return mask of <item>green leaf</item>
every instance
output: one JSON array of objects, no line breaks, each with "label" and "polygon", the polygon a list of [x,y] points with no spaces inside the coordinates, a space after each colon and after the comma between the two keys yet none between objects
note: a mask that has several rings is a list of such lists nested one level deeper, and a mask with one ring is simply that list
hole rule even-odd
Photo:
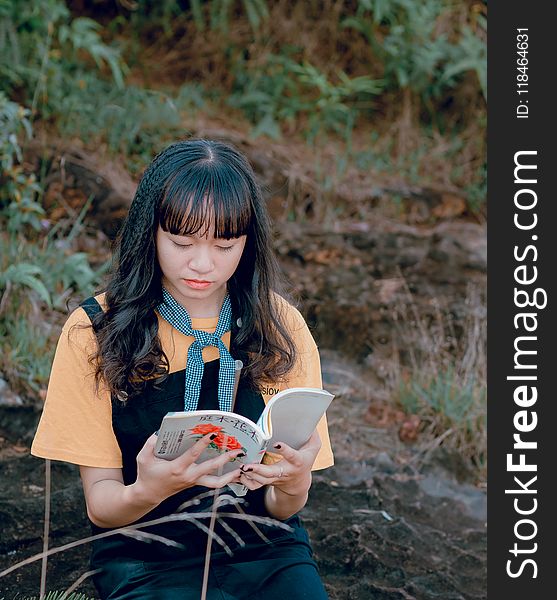
[{"label": "green leaf", "polygon": [[38,266],[27,263],[21,263],[16,265],[10,265],[0,276],[0,287],[6,287],[7,283],[22,285],[28,287],[36,292],[42,300],[46,302],[50,307],[51,299],[50,294],[42,281],[35,276],[42,274],[42,270]]},{"label": "green leaf", "polygon": [[270,113],[267,113],[258,123],[253,129],[251,133],[251,137],[256,138],[262,135],[266,135],[273,139],[277,140],[281,138],[281,133],[280,126]]}]

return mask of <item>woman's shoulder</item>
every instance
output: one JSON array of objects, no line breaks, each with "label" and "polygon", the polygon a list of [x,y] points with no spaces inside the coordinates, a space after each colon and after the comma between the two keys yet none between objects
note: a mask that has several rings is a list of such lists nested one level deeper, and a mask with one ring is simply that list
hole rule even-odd
[{"label": "woman's shoulder", "polygon": [[[70,313],[63,327],[62,333],[67,334],[82,339],[86,339],[94,337],[94,334],[91,327],[91,320],[89,314],[82,305],[90,299],[86,299]],[[92,297],[98,304],[102,310],[106,310],[106,294],[102,293]]]}]

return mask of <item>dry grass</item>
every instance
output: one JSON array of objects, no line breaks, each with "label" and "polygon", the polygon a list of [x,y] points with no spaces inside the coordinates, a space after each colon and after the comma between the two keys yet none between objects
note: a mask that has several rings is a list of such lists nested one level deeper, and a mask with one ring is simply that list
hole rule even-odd
[{"label": "dry grass", "polygon": [[[205,600],[207,579],[211,556],[211,548],[214,540],[230,557],[234,552],[225,541],[214,531],[215,525],[218,521],[240,546],[244,546],[245,542],[233,529],[232,524],[238,520],[247,522],[264,543],[269,543],[268,539],[257,525],[273,526],[290,531],[290,526],[276,519],[246,514],[242,507],[243,499],[222,492],[218,489],[205,492],[182,504],[176,513],[163,517],[110,530],[99,534],[76,540],[54,548],[48,548],[51,495],[50,482],[50,462],[48,459],[45,463],[45,519],[43,541],[43,551],[27,558],[7,568],[0,572],[0,579],[25,566],[37,561],[42,561],[39,600],[47,600],[46,586],[48,561],[51,556],[94,541],[118,535],[122,535],[145,542],[158,543],[176,547],[182,547],[180,543],[143,530],[144,528],[165,523],[186,521],[194,524],[207,535],[208,540],[201,600]],[[55,600],[63,600],[77,589],[81,583],[99,570],[85,572],[59,596]],[[214,497],[210,511],[196,512],[187,512],[207,497]],[[205,525],[205,520],[209,520],[209,526]],[[230,510],[222,511],[223,506]]]},{"label": "dry grass", "polygon": [[386,381],[391,391],[390,395],[396,406],[407,413],[420,417],[414,422],[422,445],[421,461],[434,449],[440,445],[457,451],[477,472],[479,480],[485,480],[487,467],[486,326],[486,313],[484,292],[475,285],[469,284],[463,307],[463,314],[457,325],[449,310],[436,298],[431,298],[429,315],[418,308],[410,292],[406,288],[406,300],[395,309],[394,316],[397,333],[388,365]]}]

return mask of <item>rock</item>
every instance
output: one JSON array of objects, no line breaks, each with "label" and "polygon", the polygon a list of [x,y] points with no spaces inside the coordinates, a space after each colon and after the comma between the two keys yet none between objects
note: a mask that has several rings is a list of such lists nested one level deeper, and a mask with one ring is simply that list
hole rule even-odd
[{"label": "rock", "polygon": [[334,349],[346,355],[371,364],[386,363],[393,344],[406,349],[409,341],[400,337],[401,329],[395,322],[400,307],[404,307],[410,317],[415,312],[424,322],[435,321],[441,311],[447,323],[452,319],[453,329],[457,332],[472,310],[466,303],[469,286],[475,282],[480,290],[485,289],[486,257],[486,228],[472,223],[449,222],[426,228],[379,221],[365,228],[348,225],[327,230],[282,222],[276,241],[276,247],[283,270],[295,285],[296,292],[303,300],[302,311],[312,327],[320,347]]},{"label": "rock", "polygon": [[430,474],[420,480],[419,484],[422,491],[429,495],[444,498],[450,498],[461,505],[461,510],[471,517],[480,521],[485,521],[487,518],[487,500],[485,492],[470,485],[462,484],[457,484],[453,481]]},{"label": "rock", "polygon": [[487,272],[487,239],[485,227],[473,223],[453,222],[445,222],[435,227],[430,257],[437,262],[445,263],[447,267],[455,270],[474,269],[483,273]]},{"label": "rock", "polygon": [[396,470],[396,466],[392,459],[388,453],[384,451],[380,452],[374,457],[374,461],[380,471],[384,473],[393,474]]},{"label": "rock", "polygon": [[24,403],[20,396],[11,390],[7,383],[4,379],[0,378],[0,408],[9,407],[20,407],[24,405]]}]

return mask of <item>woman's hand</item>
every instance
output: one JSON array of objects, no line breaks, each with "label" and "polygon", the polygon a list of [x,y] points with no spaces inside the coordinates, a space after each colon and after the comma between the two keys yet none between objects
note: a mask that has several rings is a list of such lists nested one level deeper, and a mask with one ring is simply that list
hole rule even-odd
[{"label": "woman's hand", "polygon": [[245,465],[241,469],[240,482],[252,490],[264,486],[268,486],[265,495],[265,505],[269,514],[278,519],[285,520],[300,510],[307,503],[308,493],[312,481],[311,469],[321,446],[321,441],[318,433],[315,430],[309,440],[298,451],[279,441],[273,448],[273,451],[282,456],[282,460],[272,465],[256,464]]},{"label": "woman's hand", "polygon": [[306,494],[311,484],[311,469],[321,446],[321,442],[318,432],[314,431],[311,437],[298,451],[281,442],[273,446],[273,452],[282,456],[282,460],[272,465],[258,464],[242,465],[240,482],[252,490],[267,485],[272,485],[279,490],[288,495],[299,495]]},{"label": "woman's hand", "polygon": [[155,456],[154,451],[157,438],[156,433],[149,437],[137,457],[137,480],[131,487],[135,488],[136,493],[149,502],[159,503],[166,498],[180,491],[197,485],[212,488],[220,488],[234,481],[239,481],[240,469],[236,469],[228,473],[219,475],[219,470],[243,452],[239,450],[228,451],[214,458],[197,463],[198,459],[208,446],[215,434],[213,433],[204,436],[182,455],[171,460],[166,460]]},{"label": "woman's hand", "polygon": [[184,454],[170,461],[158,458],[153,454],[157,436],[153,434],[148,439],[137,457],[137,481],[130,485],[124,485],[121,468],[102,468],[81,466],[80,470],[89,518],[97,525],[104,528],[120,527],[135,521],[143,516],[169,496],[184,489],[197,485],[213,488],[219,488],[233,481],[239,481],[240,469],[236,469],[230,473],[219,475],[219,469],[239,454],[241,450],[232,451],[200,463],[196,462],[211,441],[211,434],[206,435]]}]

